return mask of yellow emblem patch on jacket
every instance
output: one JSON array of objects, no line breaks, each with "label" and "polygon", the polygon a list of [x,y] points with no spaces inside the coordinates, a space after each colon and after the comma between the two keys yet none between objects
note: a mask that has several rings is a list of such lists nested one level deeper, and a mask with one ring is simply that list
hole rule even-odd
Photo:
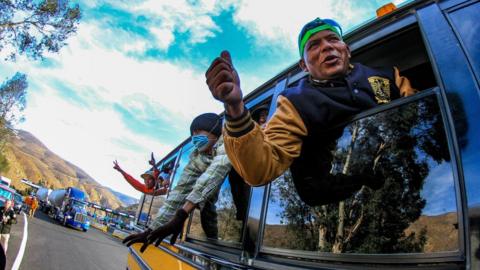
[{"label": "yellow emblem patch on jacket", "polygon": [[383,103],[387,103],[391,101],[390,94],[390,82],[388,79],[381,77],[375,76],[371,76],[373,77],[368,77],[368,80],[373,90],[376,99],[379,104]]}]

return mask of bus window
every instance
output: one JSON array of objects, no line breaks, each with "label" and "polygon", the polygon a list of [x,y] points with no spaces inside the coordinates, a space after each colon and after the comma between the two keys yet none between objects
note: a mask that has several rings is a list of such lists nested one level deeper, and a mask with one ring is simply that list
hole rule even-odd
[{"label": "bus window", "polygon": [[368,46],[356,49],[354,44],[350,45],[355,49],[352,53],[352,57],[351,62],[356,62],[361,63],[373,68],[380,67],[387,67],[396,66],[400,71],[401,75],[406,77],[410,80],[412,87],[418,90],[428,89],[438,85],[436,82],[431,64],[418,27],[415,26],[410,29],[395,33],[383,39]]},{"label": "bus window", "polygon": [[[303,251],[313,251],[312,256],[318,252],[331,253],[385,254],[402,253],[430,253],[454,251],[460,250],[458,212],[453,170],[442,117],[436,95],[432,92],[424,97],[417,97],[415,101],[357,120],[338,129],[338,139],[331,149],[332,157],[330,174],[336,177],[360,175],[370,169],[377,173],[378,185],[373,188],[366,185],[354,187],[338,187],[338,194],[349,189],[351,195],[344,199],[328,204],[311,207],[302,202],[296,192],[293,183],[285,177],[272,182],[267,212],[263,243],[264,251],[283,249]],[[331,196],[335,197],[337,193],[333,188]]]},{"label": "bus window", "polygon": [[[200,239],[211,238],[227,242],[240,242],[243,225],[243,223],[246,218],[249,196],[250,198],[250,187],[246,185],[237,173],[233,169],[223,183],[219,191],[206,205],[202,212],[197,209],[194,213],[188,236],[192,238]],[[201,223],[204,219],[209,221],[216,220],[216,228],[211,228]],[[205,233],[204,229],[211,230],[208,233],[210,237]]]},{"label": "bus window", "polygon": [[[196,210],[194,213],[188,237],[200,239],[211,238],[227,242],[239,243],[241,241],[242,231],[247,216],[250,197],[251,192],[251,188],[233,168],[223,183],[218,193],[206,205],[202,211]],[[263,101],[250,109],[252,119],[261,126],[263,127],[267,121],[270,104],[270,101]],[[210,221],[217,220],[211,224],[216,224],[215,228],[211,228],[205,224],[201,224],[207,219]],[[204,230],[210,230],[207,232]]]},{"label": "bus window", "polygon": [[138,222],[136,222],[140,225],[147,226],[149,225],[152,219],[150,213],[152,204],[153,196],[144,194],[142,197],[143,197],[143,202],[138,218]]},{"label": "bus window", "polygon": [[177,168],[175,169],[175,173],[174,175],[170,177],[170,182],[171,181],[169,190],[174,190],[172,189],[176,186],[185,167],[188,163],[189,161],[189,157],[194,148],[193,149],[193,145],[190,141],[182,147],[181,151],[181,155],[177,165]]}]

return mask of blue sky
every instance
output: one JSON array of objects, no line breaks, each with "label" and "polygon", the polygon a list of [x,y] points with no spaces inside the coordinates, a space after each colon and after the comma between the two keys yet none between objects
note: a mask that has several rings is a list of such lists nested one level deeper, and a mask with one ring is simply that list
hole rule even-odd
[{"label": "blue sky", "polygon": [[224,49],[229,49],[241,78],[242,85],[245,95],[298,60],[296,41],[299,30],[305,23],[316,17],[335,18],[347,30],[373,17],[376,9],[389,1],[372,0],[366,1],[327,0],[321,1],[225,1],[167,0],[101,1],[85,0],[79,1],[83,16],[76,35],[70,38],[58,54],[49,55],[42,61],[33,62],[21,57],[14,63],[4,61],[0,67],[0,77],[3,81],[18,72],[27,74],[29,83],[25,121],[17,126],[32,133],[57,154],[80,167],[102,184],[129,195],[139,197],[140,193],[131,188],[112,167],[112,161],[117,159],[122,167],[137,177],[146,169],[150,151],[160,159],[189,135],[189,125],[194,116],[204,112],[221,112],[223,106],[211,98],[205,83],[204,73],[210,62]]}]

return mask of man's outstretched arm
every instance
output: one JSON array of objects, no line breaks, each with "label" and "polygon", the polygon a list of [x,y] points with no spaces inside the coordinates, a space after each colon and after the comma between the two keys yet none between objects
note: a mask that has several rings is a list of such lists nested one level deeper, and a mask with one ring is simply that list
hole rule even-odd
[{"label": "man's outstretched arm", "polygon": [[[240,119],[236,120],[232,119],[227,116],[224,133],[225,148],[233,166],[246,182],[253,186],[264,185],[280,176],[285,170],[289,168],[295,158],[299,156],[302,145],[302,137],[307,135],[307,130],[300,116],[289,100],[283,96],[279,96],[275,113],[267,124],[264,130],[252,120],[248,112],[244,113],[245,120]],[[239,124],[240,120],[244,124]]]},{"label": "man's outstretched arm", "polygon": [[227,116],[224,134],[226,152],[233,166],[246,182],[252,185],[260,185],[268,183],[283,173],[291,164],[294,158],[299,156],[303,137],[307,134],[306,128],[298,113],[291,103],[285,97],[279,97],[277,110],[264,131],[252,120],[248,111],[244,107],[238,74],[233,66],[230,54],[224,50],[220,56],[214,60],[206,73],[206,81],[213,97],[224,103]]},{"label": "man's outstretched arm", "polygon": [[146,188],[146,186],[136,179],[124,171],[119,165],[117,161],[114,161],[114,166],[113,168],[121,173],[125,180],[137,190],[143,193],[151,195],[155,191],[152,189],[150,190]]}]

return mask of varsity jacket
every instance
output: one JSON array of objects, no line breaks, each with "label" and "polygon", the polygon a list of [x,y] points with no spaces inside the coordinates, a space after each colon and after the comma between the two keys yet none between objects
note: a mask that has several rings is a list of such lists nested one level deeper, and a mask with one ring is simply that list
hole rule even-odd
[{"label": "varsity jacket", "polygon": [[341,134],[337,134],[330,129],[358,113],[383,103],[387,103],[394,99],[416,93],[407,78],[400,76],[398,69],[394,68],[382,69],[375,69],[359,64],[350,65],[350,72],[343,79],[319,82],[309,78],[301,79],[297,86],[287,89],[278,97],[276,111],[263,130],[252,120],[247,109],[238,119],[233,119],[227,115],[223,132],[226,151],[232,165],[248,184],[255,186],[264,185],[275,179],[290,167],[295,185],[301,198],[302,188],[318,181],[328,173],[331,167],[331,146]]}]

